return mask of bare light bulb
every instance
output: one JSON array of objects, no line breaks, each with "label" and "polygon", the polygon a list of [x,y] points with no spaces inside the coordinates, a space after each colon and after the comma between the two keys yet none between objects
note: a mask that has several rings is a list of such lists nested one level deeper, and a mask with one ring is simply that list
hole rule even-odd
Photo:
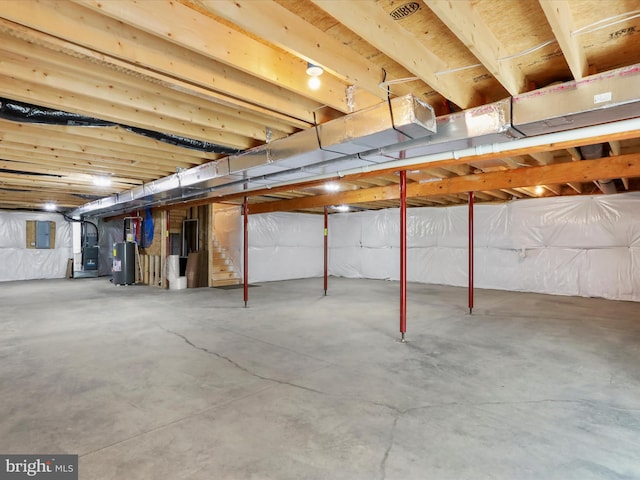
[{"label": "bare light bulb", "polygon": [[320,86],[321,82],[319,77],[317,76],[310,76],[308,80],[308,85],[311,90],[317,90]]}]

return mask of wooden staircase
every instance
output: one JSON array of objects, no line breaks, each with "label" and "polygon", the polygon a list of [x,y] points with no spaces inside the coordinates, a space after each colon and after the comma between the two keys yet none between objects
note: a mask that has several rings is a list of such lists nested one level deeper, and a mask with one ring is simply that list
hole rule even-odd
[{"label": "wooden staircase", "polygon": [[212,269],[210,273],[211,277],[211,286],[214,287],[232,285],[236,285],[241,283],[241,279],[234,266],[231,260],[226,253],[224,248],[220,246],[217,240],[214,240],[212,247]]}]

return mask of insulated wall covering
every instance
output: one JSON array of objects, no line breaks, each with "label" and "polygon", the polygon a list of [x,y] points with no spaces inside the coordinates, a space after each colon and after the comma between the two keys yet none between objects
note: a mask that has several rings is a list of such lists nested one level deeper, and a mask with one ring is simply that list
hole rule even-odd
[{"label": "insulated wall covering", "polygon": [[[72,243],[72,226],[59,214],[0,211],[0,281],[61,278],[65,277],[68,259],[73,258]],[[56,230],[55,249],[26,249],[26,220],[47,221],[52,221],[56,223]]]},{"label": "insulated wall covering", "polygon": [[253,215],[249,216],[249,282],[256,282],[321,276],[323,272],[323,221],[322,216],[279,212],[270,214]]},{"label": "insulated wall covering", "polygon": [[[560,197],[523,200],[497,205],[475,205],[475,287],[483,288],[640,301],[640,193],[627,193],[607,196]],[[322,215],[280,214],[250,216],[250,281],[262,281],[317,276],[322,276]],[[399,209],[354,213],[332,214],[329,219],[329,274],[337,276],[399,280]],[[410,208],[407,213],[408,229],[408,281],[460,286],[467,286],[467,238],[468,206],[457,206],[445,208]]]}]

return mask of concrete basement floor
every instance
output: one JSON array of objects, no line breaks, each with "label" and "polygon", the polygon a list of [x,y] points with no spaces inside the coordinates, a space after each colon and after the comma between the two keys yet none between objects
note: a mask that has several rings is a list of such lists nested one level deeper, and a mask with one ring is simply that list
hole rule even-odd
[{"label": "concrete basement floor", "polygon": [[242,290],[198,289],[171,292],[142,286],[116,287],[105,278],[4,283],[0,286],[0,453],[78,453],[80,479],[475,479],[640,479],[640,303],[478,290],[474,315],[467,315],[465,288],[409,284],[408,344],[398,344],[398,283],[331,278],[329,296],[322,296],[322,279],[273,282],[250,289],[250,308],[242,308]]}]

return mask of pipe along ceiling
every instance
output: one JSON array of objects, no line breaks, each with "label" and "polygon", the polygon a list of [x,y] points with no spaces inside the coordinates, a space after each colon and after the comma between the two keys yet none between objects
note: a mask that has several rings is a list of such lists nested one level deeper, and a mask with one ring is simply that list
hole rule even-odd
[{"label": "pipe along ceiling", "polygon": [[[640,100],[637,87],[640,82],[640,64],[525,93],[498,102],[435,118],[431,106],[412,96],[398,97],[365,110],[359,111],[244,152],[230,151],[225,147],[124,126],[128,130],[181,146],[229,154],[229,156],[148,183],[130,190],[94,201],[77,208],[70,213],[73,217],[113,215],[148,206],[163,205],[294,183],[298,181],[379,169],[387,165],[406,165],[439,159],[440,153],[454,159],[459,152],[472,148],[477,153],[502,150],[499,145],[540,136],[601,125],[640,117]],[[10,120],[69,125],[98,126],[112,126],[116,124],[78,115],[2,100],[1,116]],[[585,146],[579,149],[583,159],[604,156],[604,147]],[[602,185],[613,183],[603,178]]]}]

